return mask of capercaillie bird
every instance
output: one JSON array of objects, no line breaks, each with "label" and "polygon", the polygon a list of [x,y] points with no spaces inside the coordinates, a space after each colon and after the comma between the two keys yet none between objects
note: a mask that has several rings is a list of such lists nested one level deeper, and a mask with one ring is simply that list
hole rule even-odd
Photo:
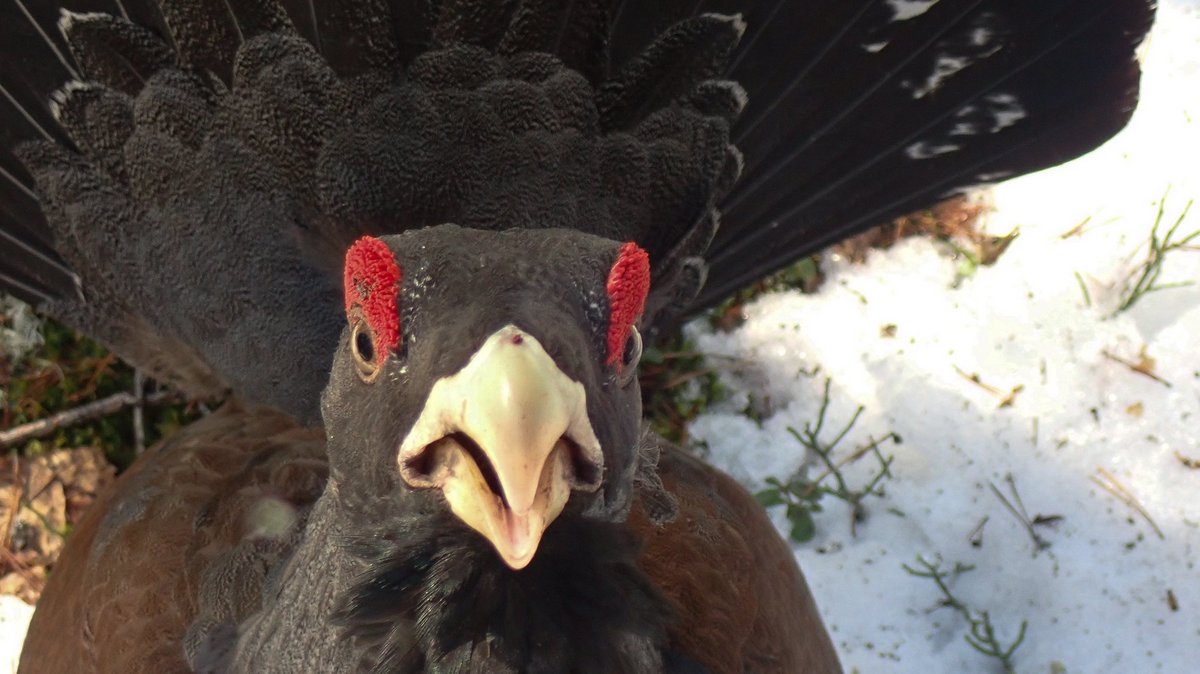
[{"label": "capercaillie bird", "polygon": [[840,671],[835,652],[791,552],[746,492],[729,478],[642,429],[636,370],[643,338],[827,243],[965,189],[1062,162],[1095,147],[1125,124],[1136,102],[1139,69],[1133,55],[1154,14],[1149,0],[931,0],[494,0],[82,0],[60,14],[60,0],[0,2],[0,287],[99,340],[154,377],[198,397],[229,396],[223,407],[147,452],[99,502],[72,535],[32,620],[21,672],[787,673]]}]

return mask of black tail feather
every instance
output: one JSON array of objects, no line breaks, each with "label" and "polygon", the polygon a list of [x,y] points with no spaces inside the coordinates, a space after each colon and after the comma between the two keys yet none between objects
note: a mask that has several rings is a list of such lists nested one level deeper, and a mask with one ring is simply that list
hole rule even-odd
[{"label": "black tail feather", "polygon": [[230,80],[235,52],[242,40],[240,29],[225,3],[218,0],[161,0],[160,8],[166,23],[172,34],[180,63],[204,71],[209,71],[226,82]]},{"label": "black tail feather", "polygon": [[[26,41],[38,42],[41,48],[48,49],[53,55],[56,65],[45,61],[40,49],[34,53],[41,59],[28,59],[27,64],[32,67],[32,75],[41,75],[59,66],[71,76],[77,79],[79,75],[76,65],[69,57],[55,29],[56,22],[60,13],[55,7],[47,3],[24,0],[11,0],[4,13],[8,29],[18,35],[26,35]],[[96,5],[100,12],[109,9],[112,5],[104,2],[92,2],[83,4]]]},{"label": "black tail feather", "polygon": [[[80,3],[70,2],[70,9],[77,12],[89,11],[94,12],[101,12],[119,17],[136,25],[146,28],[167,41],[171,41],[171,36],[160,7],[160,0],[112,0],[108,3],[101,0],[94,0],[93,4],[100,5],[93,8],[84,8]],[[172,49],[175,44],[171,43]]]},{"label": "black tail feather", "polygon": [[401,51],[393,25],[392,6],[385,0],[312,0],[319,33],[320,51],[333,70],[343,76],[355,75],[372,70],[392,72],[400,65]]},{"label": "black tail feather", "polygon": [[[0,262],[0,285],[25,301],[35,305],[40,305],[60,297],[77,297],[79,292],[79,279],[53,250],[49,250],[27,238],[22,238],[17,231],[0,228],[0,248],[6,252]],[[0,218],[8,219],[7,209],[0,209]],[[0,198],[8,197],[0,189]]]},{"label": "black tail feather", "polygon": [[0,149],[0,250],[4,253],[0,258],[0,289],[9,292],[34,305],[41,305],[57,298],[78,298],[80,291],[80,279],[62,259],[53,244],[53,239],[32,186],[33,182],[23,165],[9,152]]},{"label": "black tail feather", "polygon": [[701,82],[720,75],[726,69],[731,54],[746,26],[739,15],[705,14],[680,22],[657,38],[642,54],[631,60],[610,80],[601,86],[599,104],[606,127],[610,129],[625,129],[637,123],[648,114],[692,93]]},{"label": "black tail feather", "polygon": [[500,53],[508,54],[525,51],[539,51],[555,54],[568,66],[581,72],[593,83],[601,82],[608,73],[607,37],[612,0],[526,0],[521,2],[499,47]]},{"label": "black tail feather", "polygon": [[285,8],[278,0],[238,0],[227,3],[229,8],[234,14],[244,41],[263,33],[271,32],[285,34],[297,34],[292,20]]},{"label": "black tail feather", "polygon": [[[660,35],[680,21],[704,11],[734,13],[745,10],[737,8],[714,9],[705,6],[704,0],[660,0],[653,2],[642,0],[620,0],[614,14],[613,24],[610,30],[610,49],[612,63],[618,68],[637,56]],[[735,5],[753,4],[755,0],[744,2],[724,3]]]},{"label": "black tail feather", "polygon": [[0,289],[39,305],[58,297],[76,297],[78,292],[78,279],[55,251],[53,239],[38,203],[32,177],[11,151],[16,144],[29,140],[49,140],[65,143],[71,142],[52,116],[49,93],[77,72],[77,67],[53,26],[58,13],[44,6],[13,0],[0,5],[0,44],[5,45],[3,65],[0,69],[0,252]]},{"label": "black tail feather", "polygon": [[4,214],[5,230],[15,234],[25,240],[31,239],[49,248],[54,244],[39,207],[32,177],[12,153],[6,150],[0,150],[0,213]]},{"label": "black tail feather", "polygon": [[135,95],[150,77],[159,70],[174,63],[174,52],[164,41],[152,32],[123,18],[101,13],[77,14],[64,11],[58,25],[74,58],[80,65],[83,76],[130,95]]},{"label": "black tail feather", "polygon": [[433,44],[437,46],[445,46],[455,43],[461,43],[492,48],[499,43],[508,27],[518,4],[517,0],[498,0],[488,3],[481,3],[474,0],[442,0],[436,4],[435,24],[432,30]]},{"label": "black tail feather", "polygon": [[[431,46],[435,7],[444,4],[444,0],[389,0],[394,33],[401,61],[406,64],[411,62],[416,55],[428,49]],[[298,0],[288,0],[293,3]]]},{"label": "black tail feather", "polygon": [[[55,27],[57,13],[48,18],[45,6],[29,4],[21,0],[11,0],[0,5],[0,45],[4,45],[4,59],[0,75],[0,147],[7,151],[20,141],[38,139],[67,141],[58,129],[49,106],[50,93],[69,80],[78,78],[78,69]],[[49,19],[47,25],[37,22]]]}]

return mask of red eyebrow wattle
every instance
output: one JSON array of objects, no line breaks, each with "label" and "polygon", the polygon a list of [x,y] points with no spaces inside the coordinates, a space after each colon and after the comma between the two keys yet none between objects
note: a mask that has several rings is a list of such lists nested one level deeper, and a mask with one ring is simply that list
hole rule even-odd
[{"label": "red eyebrow wattle", "polygon": [[634,242],[628,242],[622,246],[609,274],[606,287],[609,303],[610,318],[607,339],[607,364],[619,363],[630,329],[642,314],[650,283],[649,255]]},{"label": "red eyebrow wattle", "polygon": [[398,311],[398,297],[403,274],[390,248],[380,239],[365,235],[356,241],[346,253],[344,272],[344,291],[345,309],[348,316],[356,306],[374,334],[380,360],[398,345],[400,337],[400,321]]}]

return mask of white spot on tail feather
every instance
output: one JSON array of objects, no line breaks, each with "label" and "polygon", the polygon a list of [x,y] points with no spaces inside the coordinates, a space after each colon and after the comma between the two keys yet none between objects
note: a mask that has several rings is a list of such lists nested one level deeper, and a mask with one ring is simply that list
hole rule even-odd
[{"label": "white spot on tail feather", "polygon": [[978,128],[976,124],[969,122],[957,122],[948,135],[955,136],[970,136],[978,134]]},{"label": "white spot on tail feather", "polygon": [[70,41],[70,33],[73,29],[76,23],[84,23],[94,21],[109,20],[113,17],[105,13],[97,12],[73,12],[61,7],[57,26],[60,32],[66,40]]},{"label": "white spot on tail feather", "polygon": [[989,132],[995,133],[1014,125],[1027,116],[1027,112],[1015,95],[1002,92],[988,95],[984,99],[990,104],[989,109],[992,114],[994,123]]},{"label": "white spot on tail feather", "polygon": [[743,110],[748,102],[748,94],[743,86],[738,82],[730,80],[725,82],[724,84],[728,85],[729,90],[736,102],[739,112]]},{"label": "white spot on tail feather", "polygon": [[938,0],[887,0],[887,4],[893,9],[894,15],[891,21],[894,22],[905,21],[921,15],[937,4]]},{"label": "white spot on tail feather", "polygon": [[971,31],[969,40],[973,46],[982,47],[990,43],[995,34],[987,27],[978,27]]},{"label": "white spot on tail feather", "polygon": [[921,160],[947,153],[957,151],[961,146],[949,143],[936,144],[928,141],[920,141],[911,144],[905,148],[905,154],[910,158],[916,160]]},{"label": "white spot on tail feather", "polygon": [[947,54],[940,54],[937,58],[932,71],[924,84],[913,89],[912,94],[913,99],[919,99],[939,88],[945,80],[967,67],[971,61],[964,57]]},{"label": "white spot on tail feather", "polygon": [[96,85],[76,80],[72,80],[63,85],[60,89],[52,92],[49,103],[49,108],[51,113],[55,120],[61,123],[61,117],[62,111],[75,93],[91,89],[95,87]]},{"label": "white spot on tail feather", "polygon": [[706,13],[700,16],[730,23],[733,25],[739,40],[744,34],[747,24],[741,13],[730,14]]},{"label": "white spot on tail feather", "polygon": [[739,177],[743,173],[745,166],[745,161],[744,154],[735,146],[731,144],[727,146],[727,152],[729,156],[732,156],[737,166],[737,174]]}]

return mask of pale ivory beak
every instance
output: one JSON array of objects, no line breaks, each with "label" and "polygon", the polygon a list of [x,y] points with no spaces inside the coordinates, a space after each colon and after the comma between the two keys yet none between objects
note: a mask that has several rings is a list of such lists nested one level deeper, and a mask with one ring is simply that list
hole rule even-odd
[{"label": "pale ivory beak", "polygon": [[585,391],[582,384],[567,377],[535,338],[510,324],[490,336],[462,370],[435,383],[418,420],[400,446],[398,461],[403,480],[415,488],[441,488],[453,512],[465,523],[488,539],[511,569],[522,569],[530,563],[546,528],[562,511],[572,490],[595,491],[601,484],[604,457],[587,415]]}]

